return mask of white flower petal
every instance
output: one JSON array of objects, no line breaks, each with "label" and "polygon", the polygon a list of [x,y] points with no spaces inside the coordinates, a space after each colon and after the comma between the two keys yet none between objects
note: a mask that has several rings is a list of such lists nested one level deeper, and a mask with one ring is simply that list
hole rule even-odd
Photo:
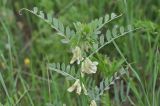
[{"label": "white flower petal", "polygon": [[80,65],[80,61],[84,60],[83,59],[82,55],[81,50],[77,45],[73,51],[72,49],[73,56],[70,62],[70,64],[73,64],[76,60],[78,65],[79,63]]},{"label": "white flower petal", "polygon": [[83,61],[85,62],[82,62],[81,68],[81,72],[89,74],[96,73],[97,69],[98,62],[93,62],[88,58],[87,58]]},{"label": "white flower petal", "polygon": [[90,106],[97,106],[97,105],[95,101],[96,100],[92,100]]},{"label": "white flower petal", "polygon": [[94,61],[93,63],[94,65],[98,65],[98,62]]},{"label": "white flower petal", "polygon": [[77,94],[80,95],[82,90],[83,90],[85,95],[87,95],[87,91],[83,83],[82,82],[82,86],[81,88],[80,80],[78,78],[73,85],[67,89],[69,93],[70,92],[76,91]]},{"label": "white flower petal", "polygon": [[70,62],[70,64],[72,64],[77,60],[75,59],[77,58],[73,57]]},{"label": "white flower petal", "polygon": [[78,84],[79,84],[79,79],[77,79],[73,85],[67,89],[68,92],[72,92],[76,89]]},{"label": "white flower petal", "polygon": [[66,90],[69,92],[73,92],[75,90],[75,86],[72,86]]},{"label": "white flower petal", "polygon": [[77,86],[76,93],[80,95],[81,93],[81,85],[79,83]]}]

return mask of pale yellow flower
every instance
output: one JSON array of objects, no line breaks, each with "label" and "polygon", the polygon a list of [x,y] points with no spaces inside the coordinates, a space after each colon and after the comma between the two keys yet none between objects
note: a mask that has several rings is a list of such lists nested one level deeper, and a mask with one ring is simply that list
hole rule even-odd
[{"label": "pale yellow flower", "polygon": [[86,58],[82,63],[81,68],[81,72],[89,74],[96,73],[97,69],[98,62],[94,61],[96,62],[92,62],[89,58]]},{"label": "pale yellow flower", "polygon": [[27,65],[31,64],[30,63],[30,59],[29,58],[25,58],[24,60],[24,64]]},{"label": "pale yellow flower", "polygon": [[70,64],[73,64],[76,60],[78,65],[79,63],[80,65],[80,60],[81,62],[84,58],[82,56],[81,50],[77,45],[73,51],[72,50],[73,55],[72,60],[71,58]]},{"label": "pale yellow flower", "polygon": [[81,88],[80,80],[78,78],[73,85],[67,89],[69,91],[67,92],[72,92],[76,90],[76,92],[79,96],[80,95],[82,90],[83,90],[85,95],[87,95],[87,91],[83,83]]},{"label": "pale yellow flower", "polygon": [[66,104],[63,104],[63,106],[66,106]]},{"label": "pale yellow flower", "polygon": [[92,100],[90,106],[97,106],[97,105],[95,101],[96,100]]}]

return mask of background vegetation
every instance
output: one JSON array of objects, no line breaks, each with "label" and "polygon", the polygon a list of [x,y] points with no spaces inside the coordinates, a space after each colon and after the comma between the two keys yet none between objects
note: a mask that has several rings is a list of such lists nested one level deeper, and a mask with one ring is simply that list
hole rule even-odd
[{"label": "background vegetation", "polygon": [[[122,17],[105,26],[109,27],[116,24],[125,25],[131,24],[136,27],[140,27],[144,28],[119,39],[116,42],[118,46],[111,44],[107,45],[97,56],[102,63],[99,67],[99,74],[93,76],[98,82],[101,78],[113,75],[113,74],[121,65],[125,66],[127,64],[122,64],[125,59],[133,67],[128,69],[130,73],[119,80],[116,83],[109,91],[105,92],[105,94],[101,99],[103,100],[98,105],[107,106],[160,106],[160,56],[159,52],[160,46],[160,0],[0,0],[0,103],[6,106],[16,105],[19,106],[28,106],[32,105],[39,106],[62,106],[64,103],[67,106],[87,106],[90,104],[84,99],[84,95],[80,96],[66,92],[66,90],[69,86],[69,82],[65,80],[62,76],[48,70],[46,64],[56,62],[62,62],[69,63],[71,55],[66,45],[61,44],[58,37],[53,29],[41,20],[34,16],[28,13],[24,13],[21,17],[19,14],[19,10],[24,7],[31,9],[35,6],[44,11],[51,14],[59,19],[66,25],[73,26],[72,23],[77,21],[84,22],[89,22],[93,19],[103,16],[107,13],[111,13],[114,12],[118,14],[124,13]],[[104,62],[104,54],[106,58]]]}]

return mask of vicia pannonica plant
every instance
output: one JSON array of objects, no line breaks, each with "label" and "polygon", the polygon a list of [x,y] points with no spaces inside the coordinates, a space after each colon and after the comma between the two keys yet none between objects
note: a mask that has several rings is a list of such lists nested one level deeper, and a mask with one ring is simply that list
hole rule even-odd
[{"label": "vicia pannonica plant", "polygon": [[25,10],[35,15],[43,20],[56,30],[58,35],[61,36],[61,43],[69,45],[71,54],[70,60],[67,65],[64,63],[56,63],[48,64],[48,68],[66,77],[67,80],[73,80],[72,83],[69,88],[63,88],[67,90],[66,91],[70,92],[74,92],[78,94],[79,95],[84,94],[90,98],[90,106],[97,106],[97,105],[100,101],[100,96],[103,95],[104,91],[109,89],[110,85],[114,84],[115,80],[119,79],[125,72],[126,74],[126,68],[121,67],[121,69],[115,73],[112,77],[108,78],[103,78],[99,85],[95,86],[92,86],[92,84],[87,84],[89,83],[85,80],[92,74],[100,73],[99,72],[98,65],[100,64],[98,60],[95,60],[95,54],[99,52],[100,48],[101,49],[108,44],[113,42],[114,40],[131,32],[135,30],[130,26],[129,25],[126,29],[122,26],[115,25],[112,29],[108,29],[107,28],[106,33],[102,33],[101,29],[108,23],[118,18],[123,15],[117,15],[114,13],[108,14],[103,17],[94,20],[89,23],[83,23],[79,22],[73,23],[74,26],[72,30],[69,26],[65,27],[64,26],[58,19],[54,18],[50,15],[44,14],[43,11],[39,11],[37,7],[35,7],[31,10],[24,8],[19,11],[21,12]]}]

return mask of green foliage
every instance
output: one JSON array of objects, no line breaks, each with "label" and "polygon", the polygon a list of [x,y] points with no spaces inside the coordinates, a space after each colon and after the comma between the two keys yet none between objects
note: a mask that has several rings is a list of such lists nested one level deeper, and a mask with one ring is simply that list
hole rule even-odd
[{"label": "green foliage", "polygon": [[[66,77],[66,79],[70,80],[74,80],[78,78],[79,76],[79,74],[76,74],[76,70],[77,71],[73,65],[72,67],[69,63],[69,65],[65,65],[64,63],[60,64],[61,63],[51,63],[53,64],[48,64],[47,68],[48,67],[51,71],[52,70]],[[75,76],[72,76],[73,75]]]},{"label": "green foliage", "polygon": [[[117,16],[115,13],[111,13],[111,15],[108,15],[108,13],[105,17],[101,17],[98,19],[96,19],[87,24],[83,24],[79,22],[75,23],[74,22],[75,31],[72,31],[69,27],[65,28],[64,27],[64,26],[58,19],[52,18],[47,15],[47,18],[45,18],[45,16],[43,12],[41,10],[38,15],[38,8],[34,6],[33,10],[29,10],[25,8],[21,9],[20,12],[22,12],[22,10],[26,10],[32,13],[42,19],[49,24],[59,33],[59,35],[63,36],[66,39],[61,39],[62,43],[70,43],[72,48],[73,47],[78,46],[82,48],[82,52],[86,52],[94,47],[94,51],[89,55],[89,57],[93,55],[93,54],[97,52],[107,44],[111,43],[113,41],[118,38],[127,34],[128,33],[133,31],[129,25],[127,30],[124,29],[124,27],[120,27],[118,32],[118,27],[116,26],[113,27],[112,31],[111,31],[108,29],[106,33],[106,36],[102,35],[100,30],[104,25],[113,20],[121,16],[122,15]],[[120,78],[119,77],[125,73],[123,68],[123,70],[120,71],[118,75],[117,71],[110,79],[106,79],[101,82],[100,83],[100,88],[96,87],[94,91],[89,91],[91,90],[87,91],[90,92],[89,95],[90,98],[97,101],[100,101],[100,94],[101,96],[104,92],[104,91],[109,89],[111,84],[112,86],[116,80]],[[78,73],[78,69],[75,73],[75,68],[74,66],[66,65],[63,62],[62,64],[58,63],[50,64],[48,65],[49,69],[54,71],[64,76],[68,79],[77,80],[75,79],[80,79],[80,75],[82,74]],[[93,45],[100,45],[100,47],[96,46]],[[106,38],[107,42],[105,40]]]},{"label": "green foliage", "polygon": [[64,43],[68,43],[69,41],[70,36],[74,35],[75,32],[68,27],[65,28],[63,24],[57,19],[55,18],[51,18],[53,17],[49,14],[48,13],[45,19],[45,15],[43,11],[38,11],[38,8],[36,7],[34,7],[33,10],[29,10],[25,8],[24,8],[19,11],[21,15],[22,10],[23,11],[24,10],[28,11],[32,13],[38,17],[42,19],[47,23],[53,28],[57,31],[58,35],[62,36],[63,38],[61,41]]},{"label": "green foliage", "polygon": [[96,87],[91,89],[90,91],[89,89],[89,94],[90,98],[94,99],[95,100],[100,102],[101,98],[100,100],[100,95],[101,97],[104,93],[106,91],[110,89],[111,85],[114,85],[116,80],[119,80],[121,76],[123,76],[125,73],[126,75],[127,69],[125,69],[122,67],[119,71],[115,72],[114,75],[109,78],[106,78],[101,81],[98,88],[98,86],[96,86]]},{"label": "green foliage", "polygon": [[[89,90],[93,89],[94,93],[96,93],[94,90],[96,85],[99,91],[93,98],[100,94],[100,88],[104,88],[105,79],[109,81],[112,76],[117,72],[119,76],[119,70],[122,66],[127,72],[127,74],[118,80],[114,81],[114,85],[111,84],[110,89],[105,91],[99,98],[100,98],[96,105],[109,106],[121,106],[125,105],[142,106],[159,106],[160,94],[159,78],[160,60],[159,54],[160,40],[159,31],[160,15],[159,8],[160,2],[157,0],[122,0],[117,2],[106,0],[92,0],[92,2],[89,0],[53,0],[55,1],[47,0],[31,1],[21,0],[11,1],[5,0],[0,0],[0,27],[0,53],[0,72],[1,76],[0,81],[0,106],[6,105],[29,106],[27,105],[50,106],[75,106],[84,106],[89,105],[90,98],[84,95],[79,96],[66,92],[66,90],[74,80],[76,78],[80,77],[80,69],[79,65],[75,64],[70,65],[69,62],[71,58],[71,50],[77,45],[77,41],[80,40],[79,45],[84,44],[83,48],[88,44],[88,51],[83,51],[83,56],[99,62],[97,73],[93,75],[87,75],[80,79]],[[35,17],[27,13],[23,12],[23,16],[18,15],[18,11],[22,8],[31,8],[35,6],[40,8],[34,8],[30,11],[41,19],[39,20]],[[26,66],[23,62],[25,58],[30,58],[30,64]],[[144,28],[133,33],[132,32],[135,28],[128,27],[129,24],[137,28]],[[118,14],[122,12],[124,17],[120,18],[115,14]],[[56,74],[55,71],[65,76],[66,79],[60,75]],[[110,17],[115,17],[113,20],[119,19],[113,22]],[[122,37],[123,33],[130,36]],[[48,14],[42,11],[40,10],[45,10]],[[68,74],[73,76],[73,78],[68,76]],[[107,13],[111,13],[112,14],[104,15]],[[96,18],[103,15],[104,17]],[[50,24],[52,28],[48,28]],[[87,44],[83,42],[87,40]]]}]

